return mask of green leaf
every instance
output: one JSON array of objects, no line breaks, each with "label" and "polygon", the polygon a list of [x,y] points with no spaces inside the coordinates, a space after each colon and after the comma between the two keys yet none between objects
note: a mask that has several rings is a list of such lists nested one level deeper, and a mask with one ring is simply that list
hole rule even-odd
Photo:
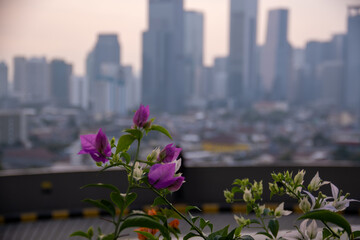
[{"label": "green leaf", "polygon": [[131,156],[126,152],[122,152],[120,155],[120,157],[124,158],[127,164],[129,164],[131,160]]},{"label": "green leaf", "polygon": [[106,188],[116,192],[119,192],[120,194],[120,190],[116,187],[115,186],[110,184],[97,183],[95,184],[89,184],[81,187],[81,189],[87,188],[90,187],[97,187]]},{"label": "green leaf", "polygon": [[207,225],[210,229],[212,233],[213,230],[213,224],[208,220],[206,220],[202,218],[200,218],[200,227],[202,231]]},{"label": "green leaf", "polygon": [[219,236],[223,237],[227,236],[228,232],[229,225],[226,226],[222,229],[215,232],[209,235],[209,239],[213,239],[217,236]]},{"label": "green leaf", "polygon": [[251,219],[250,222],[251,223],[259,224],[260,226],[260,222],[259,221],[255,219]]},{"label": "green leaf", "polygon": [[137,198],[137,194],[134,192],[132,192],[128,194],[125,200],[125,207],[127,207]]},{"label": "green leaf", "polygon": [[166,201],[161,197],[159,196],[155,198],[153,203],[152,206],[167,205]]},{"label": "green leaf", "polygon": [[247,204],[246,209],[247,214],[251,213],[253,210],[253,206],[252,208],[251,204]]},{"label": "green leaf", "polygon": [[323,239],[325,239],[333,234],[326,228],[323,228]]},{"label": "green leaf", "polygon": [[192,210],[196,210],[201,211],[201,209],[196,206],[188,206],[188,208],[187,206],[185,210],[186,212],[187,213]]},{"label": "green leaf", "polygon": [[200,218],[200,227],[202,231],[207,224],[207,221],[206,221],[202,218]]},{"label": "green leaf", "polygon": [[354,239],[359,239],[360,237],[360,231],[354,231],[353,234]]},{"label": "green leaf", "polygon": [[150,216],[146,215],[139,215],[141,216],[136,216],[127,218],[122,224],[120,228],[120,232],[125,229],[127,228],[134,227],[144,227],[154,229],[159,229],[159,230],[165,239],[169,239],[170,240],[170,235],[168,231],[165,227]]},{"label": "green leaf", "polygon": [[139,233],[143,235],[148,239],[153,240],[157,240],[157,238],[155,236],[148,232],[140,231],[135,231],[133,232]]},{"label": "green leaf", "polygon": [[249,235],[244,235],[243,237],[242,235],[240,239],[243,240],[254,240],[254,238]]},{"label": "green leaf", "polygon": [[73,232],[70,236],[71,237],[78,236],[90,239],[88,234],[84,232],[80,231],[75,231],[77,232]]},{"label": "green leaf", "polygon": [[195,237],[196,237],[200,236],[192,232],[191,232],[189,233],[188,234],[184,236],[183,240],[185,240]]},{"label": "green leaf", "polygon": [[124,209],[125,207],[125,198],[118,192],[111,192],[110,197],[113,202],[117,205],[119,209]]},{"label": "green leaf", "polygon": [[234,238],[234,234],[236,229],[234,229],[227,235],[225,240],[233,240]]},{"label": "green leaf", "polygon": [[168,137],[172,140],[172,138],[169,132],[163,127],[162,126],[153,124],[150,129],[151,130],[157,131],[162,133]]},{"label": "green leaf", "polygon": [[240,236],[241,234],[242,228],[244,227],[240,226],[236,228],[235,232],[235,236]]},{"label": "green leaf", "polygon": [[328,210],[313,210],[315,211],[308,212],[306,213],[302,216],[298,218],[298,220],[305,219],[313,219],[332,223],[342,228],[347,232],[350,237],[352,233],[352,232],[350,224],[347,221],[344,217],[336,213],[332,212]]},{"label": "green leaf", "polygon": [[115,236],[113,235],[115,234],[108,234],[110,235],[103,236],[99,239],[103,240],[113,240]]},{"label": "green leaf", "polygon": [[88,199],[84,199],[83,202],[86,202],[91,204],[110,213],[110,215],[114,216],[115,214],[115,210],[113,206],[109,201],[105,200],[100,200]]},{"label": "green leaf", "polygon": [[100,200],[100,201],[107,210],[110,214],[110,215],[114,217],[115,215],[115,209],[113,204],[107,200],[104,199]]},{"label": "green leaf", "polygon": [[272,235],[266,232],[258,232],[255,234],[260,235],[264,235],[270,238],[271,239],[274,237],[270,236]]},{"label": "green leaf", "polygon": [[268,224],[268,227],[275,238],[276,238],[278,233],[279,227],[279,222],[277,220],[271,219]]},{"label": "green leaf", "polygon": [[137,139],[140,140],[143,136],[143,134],[141,130],[137,129],[127,129],[123,131],[129,133],[132,135]]},{"label": "green leaf", "polygon": [[194,216],[196,217],[191,216],[191,219],[194,224],[195,224],[195,223],[199,218],[199,216]]},{"label": "green leaf", "polygon": [[129,149],[131,145],[134,141],[136,139],[133,135],[127,134],[126,135],[122,135],[119,139],[117,145],[115,155],[116,155],[121,152],[125,152]]},{"label": "green leaf", "polygon": [[89,228],[87,232],[88,235],[90,239],[93,237],[93,232],[94,234],[93,229],[93,227],[92,226],[90,227]]}]

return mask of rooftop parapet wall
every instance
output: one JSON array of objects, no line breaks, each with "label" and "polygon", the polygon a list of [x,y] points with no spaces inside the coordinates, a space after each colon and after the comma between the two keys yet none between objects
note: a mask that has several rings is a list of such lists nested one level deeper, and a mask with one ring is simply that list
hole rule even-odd
[{"label": "rooftop parapet wall", "polygon": [[[0,189],[1,193],[0,200],[0,214],[47,211],[62,209],[82,209],[90,206],[80,201],[86,198],[100,199],[109,197],[109,190],[94,188],[80,189],[80,187],[87,184],[100,182],[105,183],[110,183],[118,186],[120,190],[125,191],[126,173],[120,170],[100,172],[96,171],[46,173],[42,170],[37,174],[28,175],[8,174],[0,171]],[[298,170],[305,169],[306,173],[305,178],[305,184],[307,185],[318,170],[320,178],[324,180],[330,181],[345,193],[349,192],[352,199],[360,199],[360,190],[359,179],[360,167],[278,167],[265,166],[263,167],[196,167],[186,168],[183,175],[185,176],[186,182],[180,190],[172,195],[173,201],[177,203],[184,203],[194,205],[201,205],[204,203],[215,203],[223,205],[226,204],[223,195],[223,190],[231,188],[231,184],[235,178],[249,178],[250,181],[263,179],[264,189],[263,201],[267,203],[284,201],[284,198],[274,197],[269,200],[268,182],[271,181],[271,173],[287,170],[292,171],[296,174]],[[148,190],[138,190],[138,197],[134,204],[140,208],[145,205],[150,204],[154,198],[154,194]],[[350,205],[349,210],[356,211],[360,208],[360,204],[355,202]],[[324,193],[331,195],[330,190],[330,186],[324,186],[322,189]],[[292,199],[287,199],[287,203],[292,205],[296,202]]]}]

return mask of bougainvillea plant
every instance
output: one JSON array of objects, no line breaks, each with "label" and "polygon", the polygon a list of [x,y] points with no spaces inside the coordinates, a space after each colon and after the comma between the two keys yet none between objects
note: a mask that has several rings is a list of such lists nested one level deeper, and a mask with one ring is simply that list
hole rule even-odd
[{"label": "bougainvillea plant", "polygon": [[[171,135],[164,127],[154,124],[154,119],[149,119],[150,114],[149,107],[141,105],[134,115],[132,127],[124,130],[124,134],[118,139],[117,145],[114,137],[110,141],[101,128],[97,134],[82,135],[80,139],[82,148],[78,154],[89,154],[102,171],[110,168],[119,167],[125,170],[127,174],[127,187],[126,192],[121,192],[116,186],[106,183],[88,184],[82,188],[93,187],[111,189],[109,200],[102,199],[98,200],[88,199],[83,200],[107,212],[111,219],[105,219],[113,224],[113,232],[104,234],[99,227],[96,234],[91,226],[86,232],[82,231],[73,232],[70,236],[80,236],[88,239],[113,240],[125,237],[124,230],[133,229],[140,240],[148,239],[152,240],[159,239],[183,238],[185,240],[195,237],[210,240],[251,239],[255,236],[241,234],[244,227],[254,227],[260,229],[255,235],[263,235],[267,239],[359,239],[360,231],[352,231],[350,224],[339,212],[345,210],[354,199],[348,199],[348,194],[343,195],[336,186],[328,182],[321,180],[318,173],[314,177],[306,188],[303,179],[306,171],[299,171],[293,178],[290,172],[272,174],[273,182],[268,184],[272,195],[287,195],[298,200],[299,208],[305,213],[298,219],[304,221],[291,233],[279,234],[279,218],[291,214],[291,211],[284,210],[284,203],[279,204],[278,208],[270,209],[261,203],[263,191],[262,181],[252,183],[247,179],[235,179],[232,189],[223,191],[227,203],[244,202],[247,207],[247,213],[255,213],[256,218],[250,219],[235,215],[235,220],[238,226],[232,230],[227,226],[219,230],[209,221],[199,216],[194,216],[191,211],[200,209],[195,206],[188,206],[183,214],[167,199],[170,194],[180,189],[185,180],[185,176],[178,172],[181,165],[180,153],[182,149],[169,142],[163,149],[157,148],[148,154],[147,159],[139,159],[139,153],[142,139],[152,131],[157,131],[172,139]],[[137,198],[135,190],[139,188],[155,192],[157,196],[154,200],[152,207],[166,206],[157,210],[151,208],[148,212],[138,211],[126,212]],[[180,233],[179,226],[181,220],[190,226],[190,231],[186,233]],[[332,196],[327,196],[319,191],[320,187],[331,186]],[[132,144],[136,144],[136,151],[133,158],[128,152]],[[318,228],[317,221],[323,222],[324,228]],[[317,191],[317,197],[313,196]]]}]

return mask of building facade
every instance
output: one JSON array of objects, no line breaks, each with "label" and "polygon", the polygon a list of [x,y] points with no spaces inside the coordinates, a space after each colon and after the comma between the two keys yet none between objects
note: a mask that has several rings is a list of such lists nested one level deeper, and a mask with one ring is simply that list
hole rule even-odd
[{"label": "building facade", "polygon": [[5,62],[0,62],[0,98],[8,96],[9,91],[8,80],[8,68]]},{"label": "building facade", "polygon": [[262,85],[265,96],[268,100],[287,101],[289,89],[291,85],[291,48],[287,38],[288,32],[288,9],[277,9],[269,11],[267,31],[265,44],[262,49],[261,58],[261,75]]},{"label": "building facade", "polygon": [[143,33],[142,79],[142,103],[152,107],[152,111],[159,112],[179,113],[183,111],[185,103],[184,86],[184,19],[183,0],[149,0],[149,12],[148,27],[147,31]]},{"label": "building facade", "polygon": [[237,105],[242,105],[250,102],[254,99],[256,83],[256,42],[257,20],[257,0],[230,0],[230,27],[228,67],[228,97]]},{"label": "building facade", "polygon": [[66,107],[70,105],[70,80],[72,73],[72,65],[67,63],[63,60],[57,59],[55,59],[50,62],[50,84],[51,96],[52,100],[57,106],[62,107]]}]

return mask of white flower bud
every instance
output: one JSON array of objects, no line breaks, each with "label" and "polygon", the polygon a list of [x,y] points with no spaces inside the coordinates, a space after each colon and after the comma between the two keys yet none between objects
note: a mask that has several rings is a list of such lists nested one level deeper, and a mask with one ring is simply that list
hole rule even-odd
[{"label": "white flower bud", "polygon": [[250,190],[246,188],[244,194],[243,193],[243,198],[245,202],[248,202],[252,200],[252,197],[251,190]]}]

